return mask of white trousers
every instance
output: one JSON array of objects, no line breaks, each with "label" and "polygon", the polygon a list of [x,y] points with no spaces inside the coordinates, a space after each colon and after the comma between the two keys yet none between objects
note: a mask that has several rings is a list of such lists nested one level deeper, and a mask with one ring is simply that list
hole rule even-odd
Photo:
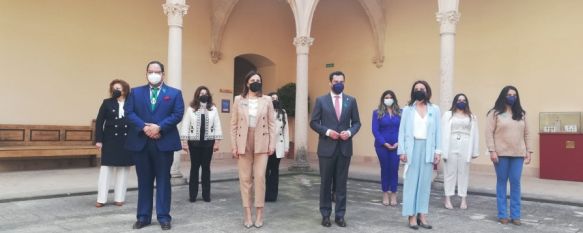
[{"label": "white trousers", "polygon": [[107,166],[101,166],[99,175],[98,184],[98,189],[97,202],[103,204],[107,203],[107,199],[111,184],[113,179],[115,178],[114,197],[114,202],[124,202],[126,194],[127,188],[127,180],[130,168],[130,166],[119,167]]},{"label": "white trousers", "polygon": [[453,196],[455,193],[455,188],[457,183],[458,192],[458,196],[462,197],[466,197],[467,193],[469,177],[469,171],[470,163],[466,161],[466,156],[459,153],[453,153],[448,156],[447,162],[443,162],[444,176],[444,190],[446,196]]}]

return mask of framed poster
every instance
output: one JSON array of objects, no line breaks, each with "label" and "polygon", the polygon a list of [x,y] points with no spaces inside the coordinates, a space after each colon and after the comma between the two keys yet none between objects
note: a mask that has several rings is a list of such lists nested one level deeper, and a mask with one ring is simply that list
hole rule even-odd
[{"label": "framed poster", "polygon": [[221,112],[224,113],[230,113],[230,100],[228,99],[222,99],[221,102]]}]

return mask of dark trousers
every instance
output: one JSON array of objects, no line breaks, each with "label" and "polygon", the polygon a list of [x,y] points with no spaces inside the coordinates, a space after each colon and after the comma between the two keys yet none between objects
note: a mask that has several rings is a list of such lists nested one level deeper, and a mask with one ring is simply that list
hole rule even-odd
[{"label": "dark trousers", "polygon": [[268,201],[273,202],[277,200],[278,193],[279,173],[279,166],[281,158],[277,158],[275,154],[275,153],[268,157],[268,159],[266,173],[266,188],[265,201]]},{"label": "dark trousers", "polygon": [[158,223],[166,223],[171,221],[170,211],[171,203],[171,195],[170,172],[171,166],[173,162],[173,152],[159,151],[154,140],[148,140],[143,150],[138,152],[133,152],[133,157],[135,164],[138,182],[138,193],[137,220],[150,224],[153,206],[153,195],[154,179],[156,182],[156,210]]},{"label": "dark trousers", "polygon": [[189,147],[191,164],[189,186],[189,197],[191,201],[196,200],[198,194],[199,182],[199,172],[202,168],[201,178],[200,182],[202,185],[202,193],[203,199],[208,200],[210,199],[210,163],[212,159],[213,150],[213,146],[199,146],[193,145],[193,143],[189,142]]},{"label": "dark trousers", "polygon": [[327,157],[319,156],[319,164],[321,180],[320,193],[320,211],[323,217],[329,217],[332,212],[331,194],[332,190],[332,182],[334,182],[335,194],[335,206],[334,210],[336,218],[343,218],[346,212],[347,188],[347,180],[349,167],[351,158],[344,156],[340,153],[339,147],[337,147],[332,157]]}]

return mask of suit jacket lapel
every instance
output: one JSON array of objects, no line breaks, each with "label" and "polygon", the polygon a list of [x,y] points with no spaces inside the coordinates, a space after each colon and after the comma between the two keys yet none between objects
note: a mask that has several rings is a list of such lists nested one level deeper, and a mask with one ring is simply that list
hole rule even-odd
[{"label": "suit jacket lapel", "polygon": [[112,98],[111,102],[113,110],[115,110],[115,115],[118,115],[119,114],[118,110],[119,112],[119,104],[117,100],[118,99]]},{"label": "suit jacket lapel", "polygon": [[[246,122],[249,122],[249,113],[248,115],[249,109],[249,103],[247,98],[245,98],[241,97],[240,108],[241,106],[241,112],[245,117]],[[237,107],[239,107],[238,105]]]},{"label": "suit jacket lapel", "polygon": [[160,105],[161,100],[163,99],[162,96],[166,93],[167,89],[166,89],[165,85],[162,85],[160,89],[158,90],[158,94],[156,100],[156,102],[154,107],[154,111],[156,111],[157,110],[159,105]]},{"label": "suit jacket lapel", "polygon": [[265,99],[261,97],[258,97],[258,113],[257,111],[258,116],[260,115],[265,107],[267,107],[267,101],[265,101]]},{"label": "suit jacket lapel", "polygon": [[344,118],[347,113],[349,105],[350,104],[348,96],[347,97],[344,93],[343,96],[343,98],[340,119],[341,121]]},{"label": "suit jacket lapel", "polygon": [[146,107],[148,112],[153,112],[151,108],[151,102],[150,93],[150,89],[149,85],[145,85],[143,89],[144,91],[143,96],[144,94],[144,98],[147,104],[144,106]]}]

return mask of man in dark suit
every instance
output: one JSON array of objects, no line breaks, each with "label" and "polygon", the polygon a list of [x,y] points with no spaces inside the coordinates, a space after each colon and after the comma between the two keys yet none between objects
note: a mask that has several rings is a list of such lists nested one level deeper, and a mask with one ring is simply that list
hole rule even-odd
[{"label": "man in dark suit", "polygon": [[353,151],[352,146],[352,138],[359,130],[361,126],[356,99],[343,93],[344,87],[345,75],[339,71],[329,74],[329,79],[331,88],[331,92],[317,98],[315,104],[310,123],[311,128],[319,134],[319,140],[317,152],[319,160],[319,166],[321,179],[320,196],[320,211],[323,218],[322,225],[326,227],[331,227],[330,216],[332,211],[331,196],[331,184],[334,179],[335,185],[335,221],[339,227],[345,227],[346,223],[344,219],[346,208],[346,190],[349,165]]},{"label": "man in dark suit", "polygon": [[151,224],[153,189],[154,179],[156,182],[156,207],[157,219],[161,226],[162,230],[169,230],[171,226],[171,218],[170,214],[171,198],[170,169],[173,162],[173,151],[182,150],[177,125],[182,119],[184,111],[184,104],[181,91],[164,84],[164,65],[156,60],[148,63],[146,76],[148,81],[147,85],[137,87],[132,89],[124,107],[125,113],[131,125],[129,130],[125,148],[133,152],[133,158],[135,163],[138,180],[138,196],[137,219],[133,226],[135,230]]}]

